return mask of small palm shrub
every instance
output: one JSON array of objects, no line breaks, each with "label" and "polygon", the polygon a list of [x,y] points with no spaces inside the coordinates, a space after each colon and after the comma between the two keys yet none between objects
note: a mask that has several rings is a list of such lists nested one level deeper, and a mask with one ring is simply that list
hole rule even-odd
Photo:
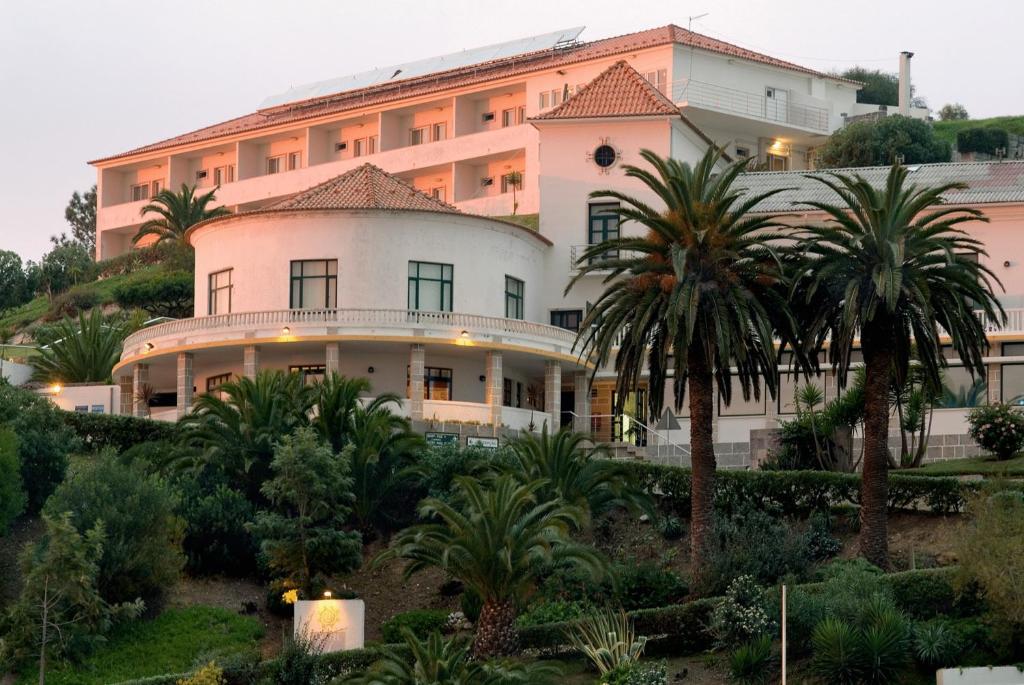
[{"label": "small palm shrub", "polygon": [[812,636],[813,649],[812,670],[826,682],[842,685],[852,685],[865,682],[883,684],[901,682],[901,678],[911,663],[912,644],[910,628],[904,616],[882,597],[874,596],[864,606],[857,620],[851,621],[832,616],[825,618],[815,629]]},{"label": "small palm shrub", "polygon": [[969,434],[983,449],[995,455],[998,459],[1003,460],[1011,458],[1024,447],[1024,414],[1006,404],[993,404],[976,407],[968,414]]},{"label": "small palm shrub", "polygon": [[772,639],[768,634],[763,634],[738,647],[729,655],[728,661],[729,677],[730,681],[739,685],[766,685],[773,679],[775,659],[772,648]]},{"label": "small palm shrub", "polygon": [[959,634],[944,621],[933,621],[919,624],[914,628],[913,635],[915,659],[923,665],[935,669],[959,664],[964,650],[964,645]]},{"label": "small palm shrub", "polygon": [[711,614],[710,627],[720,647],[732,648],[749,642],[762,636],[769,636],[775,631],[775,623],[769,614],[767,600],[764,591],[751,576],[740,576],[729,585],[725,595],[715,607]]},{"label": "small palm shrub", "polygon": [[637,663],[642,655],[648,639],[643,636],[636,636],[632,621],[624,611],[594,613],[581,620],[572,628],[567,631],[567,637],[572,645],[594,665],[602,676],[617,669],[627,668]]}]

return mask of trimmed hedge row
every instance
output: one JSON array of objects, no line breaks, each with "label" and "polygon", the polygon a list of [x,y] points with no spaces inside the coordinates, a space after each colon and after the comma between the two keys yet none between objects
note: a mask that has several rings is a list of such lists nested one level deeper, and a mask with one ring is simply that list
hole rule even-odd
[{"label": "trimmed hedge row", "polygon": [[61,413],[64,423],[77,434],[88,449],[95,450],[111,447],[121,452],[139,443],[154,441],[172,440],[176,432],[176,424],[131,416],[66,411]]},{"label": "trimmed hedge row", "polygon": [[[780,511],[786,515],[807,515],[813,512],[848,503],[859,504],[861,477],[857,474],[805,470],[801,471],[720,471],[716,474],[715,497],[716,506],[724,511],[732,511],[745,506]],[[981,487],[978,481],[962,481],[954,477],[924,477],[892,472],[889,476],[889,508],[894,509],[925,509],[938,513],[961,512],[968,497]],[[687,468],[636,462],[625,465],[648,492],[658,497],[677,515],[688,516],[690,508],[691,471]]]}]

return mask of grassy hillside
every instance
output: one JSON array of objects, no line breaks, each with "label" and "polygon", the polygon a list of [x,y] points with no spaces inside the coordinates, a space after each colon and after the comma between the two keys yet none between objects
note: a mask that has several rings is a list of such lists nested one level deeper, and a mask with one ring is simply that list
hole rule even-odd
[{"label": "grassy hillside", "polygon": [[1002,128],[1013,134],[1024,135],[1024,116],[1002,116],[985,119],[974,119],[950,121],[935,121],[934,126],[935,133],[940,139],[948,141],[951,145],[955,145],[957,132],[964,129],[979,127],[993,127]]}]

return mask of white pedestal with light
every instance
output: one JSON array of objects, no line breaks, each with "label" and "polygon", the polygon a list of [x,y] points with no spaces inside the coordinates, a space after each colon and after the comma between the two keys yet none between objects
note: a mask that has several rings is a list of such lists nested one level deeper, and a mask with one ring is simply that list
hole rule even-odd
[{"label": "white pedestal with light", "polygon": [[294,603],[294,614],[293,635],[297,638],[305,631],[307,637],[321,643],[323,652],[331,652],[363,648],[364,642],[365,606],[362,600],[342,600],[329,598],[317,600],[299,600]]}]

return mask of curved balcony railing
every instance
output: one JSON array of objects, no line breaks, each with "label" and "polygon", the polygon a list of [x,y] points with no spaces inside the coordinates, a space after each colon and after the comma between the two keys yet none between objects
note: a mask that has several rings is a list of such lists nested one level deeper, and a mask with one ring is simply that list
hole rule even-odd
[{"label": "curved balcony railing", "polygon": [[302,326],[315,327],[319,326],[365,328],[401,328],[449,330],[456,336],[465,331],[490,335],[524,336],[541,339],[571,349],[577,335],[573,331],[529,321],[454,312],[424,311],[397,309],[289,309],[225,314],[176,320],[141,329],[127,337],[124,343],[125,354],[129,354],[132,349],[156,339],[183,335],[284,326],[295,327],[294,334],[302,335]]}]

